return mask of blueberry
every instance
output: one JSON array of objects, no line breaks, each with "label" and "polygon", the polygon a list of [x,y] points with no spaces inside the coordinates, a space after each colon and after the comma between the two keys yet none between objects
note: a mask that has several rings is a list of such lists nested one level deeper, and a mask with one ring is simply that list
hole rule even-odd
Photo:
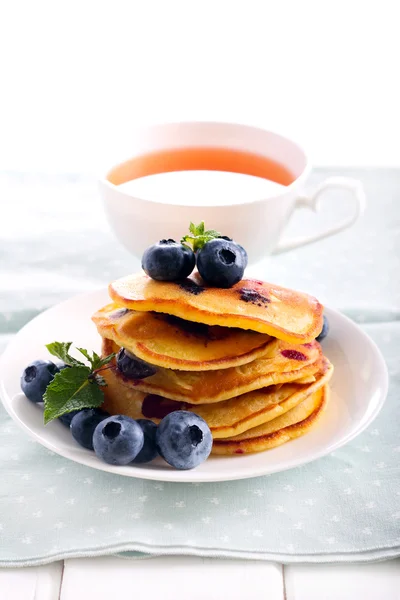
[{"label": "blueberry", "polygon": [[193,271],[195,264],[195,255],[192,249],[171,239],[166,240],[164,239],[146,249],[142,258],[142,268],[151,278],[160,281],[175,281],[186,278]]},{"label": "blueberry", "polygon": [[43,396],[49,383],[53,380],[55,374],[59,372],[59,368],[52,362],[48,360],[36,360],[31,363],[25,368],[20,381],[22,391],[30,401],[36,403],[43,402]]},{"label": "blueberry", "polygon": [[246,264],[246,259],[242,247],[238,246],[235,242],[221,239],[213,239],[205,244],[202,249],[198,252],[197,259],[197,267],[200,274],[207,284],[225,288],[231,287],[242,279]]},{"label": "blueberry", "polygon": [[96,428],[93,437],[93,444],[96,455],[102,460],[110,464],[117,465],[126,465],[134,460],[142,449],[144,442],[144,435],[141,426],[135,421],[129,417],[121,415],[112,416],[100,423]]},{"label": "blueberry", "polygon": [[109,413],[100,409],[94,408],[95,409],[88,408],[80,411],[72,418],[70,427],[73,438],[82,446],[90,450],[93,450],[93,434],[98,424],[109,417]]},{"label": "blueberry", "polygon": [[[236,243],[236,244],[238,247],[242,252],[244,259],[245,263],[245,267],[243,268],[246,268],[248,264],[248,256],[246,250],[240,244]],[[233,241],[233,239],[227,236],[221,236],[223,235],[219,236],[218,235],[218,239],[222,239],[228,241]]]},{"label": "blueberry", "polygon": [[139,424],[143,431],[144,437],[144,443],[142,449],[133,461],[135,463],[146,463],[152,461],[158,454],[156,446],[156,439],[157,425],[153,421],[146,419],[138,419],[136,422]]},{"label": "blueberry", "polygon": [[329,331],[329,323],[327,318],[324,314],[323,319],[323,326],[321,332],[316,339],[319,343],[320,342],[328,335]]},{"label": "blueberry", "polygon": [[73,417],[80,412],[79,410],[75,410],[61,416],[58,418],[61,423],[67,427],[70,427]]},{"label": "blueberry", "polygon": [[246,270],[246,268],[248,264],[248,256],[246,250],[240,244],[236,244],[241,251],[243,255],[244,261],[244,267]]},{"label": "blueberry", "polygon": [[185,411],[174,411],[163,418],[158,427],[156,435],[156,442],[158,451],[165,460],[169,464],[177,469],[190,469],[195,467],[207,459],[211,451],[212,445],[212,437],[211,432],[206,422],[199,416],[191,412]]},{"label": "blueberry", "polygon": [[135,356],[125,349],[121,348],[117,355],[116,362],[117,360],[117,366],[120,372],[126,377],[132,379],[142,379],[154,375],[157,370],[154,366],[149,364]]}]

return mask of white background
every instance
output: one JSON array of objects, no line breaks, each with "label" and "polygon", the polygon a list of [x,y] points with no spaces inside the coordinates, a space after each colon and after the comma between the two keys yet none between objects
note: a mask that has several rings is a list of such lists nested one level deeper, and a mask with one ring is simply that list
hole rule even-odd
[{"label": "white background", "polygon": [[130,152],[131,133],[135,125],[155,121],[192,119],[237,121],[266,127],[288,134],[306,145],[316,165],[400,165],[400,90],[399,79],[400,35],[395,0],[243,1],[204,0],[168,1],[43,1],[0,0],[0,169],[43,171],[96,171]]}]

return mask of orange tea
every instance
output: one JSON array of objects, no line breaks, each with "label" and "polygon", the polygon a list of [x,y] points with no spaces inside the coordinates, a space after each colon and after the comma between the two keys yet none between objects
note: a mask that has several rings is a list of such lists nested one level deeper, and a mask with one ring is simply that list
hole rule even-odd
[{"label": "orange tea", "polygon": [[281,185],[287,186],[295,180],[295,176],[285,167],[277,162],[264,156],[243,151],[226,148],[208,147],[195,147],[191,148],[168,149],[145,154],[129,160],[115,167],[108,175],[108,180],[116,186],[138,178],[156,174],[181,171],[218,171],[244,174],[262,178]]}]

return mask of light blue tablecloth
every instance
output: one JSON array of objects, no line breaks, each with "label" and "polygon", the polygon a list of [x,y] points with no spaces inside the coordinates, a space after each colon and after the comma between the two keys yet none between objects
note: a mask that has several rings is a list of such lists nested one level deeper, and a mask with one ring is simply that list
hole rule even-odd
[{"label": "light blue tablecloth", "polygon": [[[340,309],[362,325],[384,352],[391,376],[390,394],[382,413],[368,430],[351,443],[326,458],[288,472],[240,482],[188,485],[149,482],[118,477],[78,465],[53,454],[27,438],[0,408],[0,565],[19,566],[48,562],[57,558],[122,553],[141,557],[136,552],[156,554],[179,553],[212,556],[270,559],[284,562],[307,561],[361,561],[400,556],[400,370],[398,352],[400,346],[399,213],[400,171],[375,170],[349,173],[364,180],[369,202],[366,216],[351,231],[264,263],[263,268],[266,279],[312,292],[324,302]],[[8,204],[0,234],[0,343],[4,344],[30,318],[47,307],[74,294],[107,285],[108,281],[138,268],[138,262],[127,254],[108,233],[94,182],[78,177],[39,177],[5,174],[0,177],[0,194]],[[290,228],[311,228],[314,217],[304,212]],[[332,212],[346,210],[336,199],[317,222],[322,227]],[[331,172],[317,171],[314,182]]]}]

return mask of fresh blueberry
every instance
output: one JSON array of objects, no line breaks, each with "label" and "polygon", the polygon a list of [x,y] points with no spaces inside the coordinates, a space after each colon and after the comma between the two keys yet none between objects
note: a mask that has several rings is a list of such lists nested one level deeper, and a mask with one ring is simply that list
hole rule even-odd
[{"label": "fresh blueberry", "polygon": [[248,256],[246,251],[243,246],[240,246],[242,245],[235,243],[242,252],[244,260],[244,266],[245,270],[248,264]]},{"label": "fresh blueberry", "polygon": [[[248,256],[246,250],[240,244],[236,243],[236,244],[241,251],[242,251],[245,263],[245,268],[247,267],[248,263]],[[223,235],[219,236],[218,235],[218,239],[222,239],[228,241],[233,241],[233,239],[227,236],[221,236]]]},{"label": "fresh blueberry", "polygon": [[211,451],[212,445],[212,437],[211,432],[206,422],[199,416],[191,412],[185,411],[174,411],[163,418],[158,427],[156,435],[156,442],[158,451],[165,460],[169,464],[177,469],[190,469],[195,467],[207,459]]},{"label": "fresh blueberry", "polygon": [[200,274],[207,284],[219,287],[226,288],[231,287],[242,279],[246,264],[246,259],[242,247],[238,246],[235,242],[216,238],[206,243],[198,253],[197,258],[197,267]]},{"label": "fresh blueberry", "polygon": [[70,427],[73,438],[82,446],[90,450],[93,450],[93,434],[98,424],[109,417],[109,413],[100,409],[94,408],[95,409],[88,408],[80,411],[72,418]]},{"label": "fresh blueberry", "polygon": [[139,424],[143,431],[144,437],[144,443],[142,449],[133,461],[135,463],[146,463],[152,461],[158,454],[156,446],[156,439],[157,425],[153,421],[146,419],[138,419],[136,422]]},{"label": "fresh blueberry", "polygon": [[157,370],[154,366],[147,363],[129,352],[128,350],[121,348],[117,355],[116,362],[117,360],[117,366],[120,372],[126,377],[132,379],[143,379],[155,374]]},{"label": "fresh blueberry", "polygon": [[53,380],[55,374],[59,372],[59,368],[52,362],[48,360],[36,360],[31,363],[25,368],[20,381],[22,391],[30,401],[36,403],[43,402],[43,396],[49,383]]},{"label": "fresh blueberry", "polygon": [[316,339],[319,343],[320,342],[328,335],[329,331],[329,323],[327,318],[324,314],[323,319],[323,326],[321,332]]},{"label": "fresh blueberry", "polygon": [[61,416],[58,418],[61,423],[67,427],[70,427],[73,417],[80,412],[79,410],[75,410]]},{"label": "fresh blueberry", "polygon": [[96,427],[93,437],[93,444],[96,455],[102,460],[110,464],[117,465],[126,465],[134,460],[142,449],[144,442],[144,435],[141,426],[135,421],[129,417],[122,415],[108,417]]},{"label": "fresh blueberry", "polygon": [[171,239],[166,240],[164,239],[146,249],[142,258],[142,269],[153,279],[161,281],[175,281],[186,278],[193,271],[195,264],[195,255],[192,249]]}]

